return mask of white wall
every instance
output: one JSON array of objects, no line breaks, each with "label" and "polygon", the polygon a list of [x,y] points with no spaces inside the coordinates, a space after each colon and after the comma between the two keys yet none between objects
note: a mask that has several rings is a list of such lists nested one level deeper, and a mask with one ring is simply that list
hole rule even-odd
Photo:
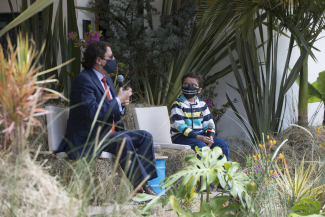
[{"label": "white wall", "polygon": [[[95,29],[95,14],[87,11],[81,10],[77,10],[77,22],[79,29],[79,34],[81,38],[83,35],[83,20],[91,20],[91,24]],[[90,7],[89,2],[92,2],[88,0],[75,0],[75,4],[78,6],[85,7]]]}]

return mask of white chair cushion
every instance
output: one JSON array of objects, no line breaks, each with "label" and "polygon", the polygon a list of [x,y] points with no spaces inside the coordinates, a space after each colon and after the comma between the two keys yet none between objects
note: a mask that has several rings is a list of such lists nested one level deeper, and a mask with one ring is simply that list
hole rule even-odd
[{"label": "white chair cushion", "polygon": [[190,146],[186,145],[173,144],[171,140],[170,131],[170,123],[169,119],[168,110],[166,106],[162,106],[160,107],[155,107],[135,108],[133,109],[134,119],[136,128],[140,130],[144,130],[148,132],[153,136],[154,144],[156,145],[160,144],[162,148],[181,149],[190,149]]}]

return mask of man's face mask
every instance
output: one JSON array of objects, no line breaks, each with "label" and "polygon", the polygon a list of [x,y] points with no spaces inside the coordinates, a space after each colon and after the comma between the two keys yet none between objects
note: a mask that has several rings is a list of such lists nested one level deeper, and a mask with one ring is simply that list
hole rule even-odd
[{"label": "man's face mask", "polygon": [[106,65],[102,67],[107,71],[108,75],[109,74],[113,73],[115,70],[117,66],[116,59],[112,60],[108,60],[106,61]]},{"label": "man's face mask", "polygon": [[183,94],[186,99],[190,99],[194,97],[198,94],[199,88],[197,87],[195,87],[191,85],[187,84],[187,85],[184,86],[183,84],[182,88]]}]

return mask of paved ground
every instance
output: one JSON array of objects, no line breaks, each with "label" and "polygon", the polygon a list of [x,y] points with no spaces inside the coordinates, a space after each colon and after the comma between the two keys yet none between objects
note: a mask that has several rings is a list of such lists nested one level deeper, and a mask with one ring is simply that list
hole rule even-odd
[{"label": "paved ground", "polygon": [[[104,207],[94,206],[93,206],[89,208],[89,212],[90,216],[94,217],[99,215],[102,216],[109,216],[113,214],[113,212],[120,213],[127,210],[134,210],[138,208],[139,208],[139,204],[135,203],[131,201],[131,202],[128,203],[121,208],[118,208],[122,206],[120,205],[109,205]],[[218,191],[214,190],[210,193],[209,197],[210,197],[211,200],[214,197],[222,194],[222,191]],[[198,194],[195,196],[197,197],[194,202],[194,205],[200,202],[200,195]],[[204,198],[206,198],[206,193],[204,193]],[[197,205],[196,208],[199,208]],[[224,195],[229,195],[227,194],[226,194]],[[114,210],[115,207],[115,212]]]}]

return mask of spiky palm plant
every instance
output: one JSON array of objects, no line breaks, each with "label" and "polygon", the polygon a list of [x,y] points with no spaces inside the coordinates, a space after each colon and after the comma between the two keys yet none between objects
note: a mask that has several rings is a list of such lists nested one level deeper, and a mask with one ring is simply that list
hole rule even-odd
[{"label": "spiky palm plant", "polygon": [[[248,125],[239,114],[238,117],[244,124],[251,138],[261,142],[261,134],[269,130],[273,132],[280,132],[283,118],[283,112],[285,108],[285,95],[294,82],[305,63],[308,56],[315,57],[311,49],[310,39],[306,34],[308,24],[304,30],[300,27],[305,21],[311,25],[311,19],[304,21],[305,17],[304,13],[314,11],[313,18],[315,22],[312,25],[317,31],[312,34],[318,34],[319,30],[323,23],[325,3],[321,0],[305,1],[291,0],[293,1],[279,0],[217,0],[209,1],[205,0],[201,9],[198,13],[199,26],[203,26],[211,32],[216,29],[222,29],[228,32],[236,30],[236,49],[240,65],[240,69],[236,64],[231,51],[229,53],[238,86],[233,88],[240,93],[246,112],[248,119]],[[279,36],[288,30],[291,33],[283,72],[278,72],[278,60]],[[294,66],[294,70],[288,71],[292,50],[296,42],[301,48],[301,54]],[[281,77],[281,82],[277,84],[277,78],[279,74]],[[237,110],[232,105],[233,110]]]},{"label": "spiky palm plant", "polygon": [[40,52],[36,51],[34,42],[30,43],[28,38],[24,38],[20,33],[17,40],[17,47],[15,48],[11,43],[9,37],[7,38],[9,47],[6,58],[4,55],[4,51],[0,44],[0,118],[0,123],[4,125],[3,133],[5,133],[5,137],[11,139],[11,149],[16,154],[20,154],[26,146],[26,142],[28,137],[33,130],[33,126],[41,126],[41,124],[35,117],[48,113],[49,112],[39,106],[47,100],[55,98],[59,96],[64,97],[59,93],[47,88],[47,84],[48,84],[58,81],[51,77],[42,81],[38,80],[38,76],[48,73],[62,66],[58,66],[52,69],[41,72],[39,72],[41,66],[37,66],[38,60],[45,46],[45,43]]}]

